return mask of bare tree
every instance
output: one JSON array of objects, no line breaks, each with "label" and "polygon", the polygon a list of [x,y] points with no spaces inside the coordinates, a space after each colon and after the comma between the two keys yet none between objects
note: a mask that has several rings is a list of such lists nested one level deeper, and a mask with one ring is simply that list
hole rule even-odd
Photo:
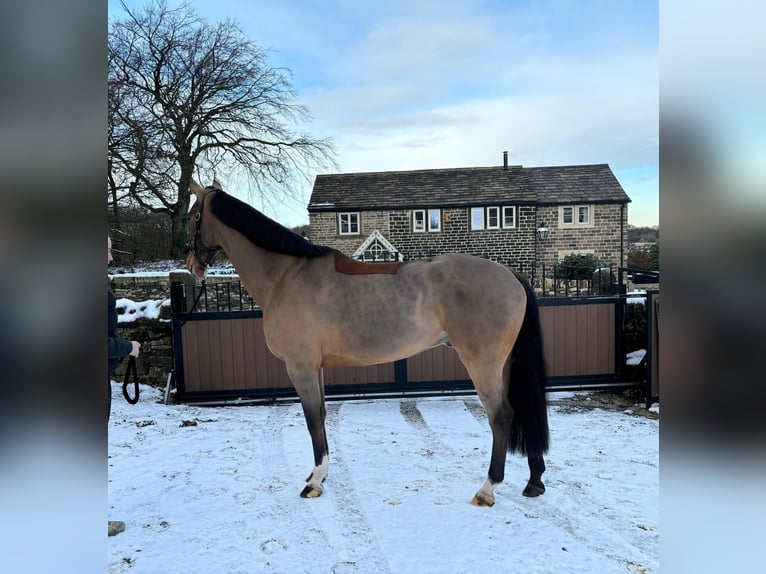
[{"label": "bare tree", "polygon": [[195,15],[188,2],[170,10],[164,0],[156,0],[143,8],[134,10],[121,3],[126,16],[110,23],[108,47],[109,85],[108,149],[109,153],[108,193],[110,206],[129,201],[155,213],[164,213],[171,219],[172,241],[169,256],[177,257],[187,240],[186,217],[190,203],[189,183],[195,171],[203,182],[215,174],[243,173],[251,188],[265,197],[289,194],[290,183],[301,177],[308,178],[310,170],[335,164],[333,143],[298,131],[299,124],[310,119],[306,108],[296,103],[290,70],[269,66],[267,52],[246,37],[233,21],[211,24]]}]

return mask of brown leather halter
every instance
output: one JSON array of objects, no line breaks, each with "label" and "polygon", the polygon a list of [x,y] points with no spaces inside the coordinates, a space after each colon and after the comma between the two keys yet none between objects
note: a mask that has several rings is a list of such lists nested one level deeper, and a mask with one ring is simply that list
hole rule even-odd
[{"label": "brown leather halter", "polygon": [[[214,192],[218,191],[216,188],[209,186],[205,188],[209,192],[204,195],[200,201],[200,207],[195,216],[194,220],[196,224],[193,238],[189,243],[187,247],[187,252],[191,252],[195,260],[204,268],[210,267],[221,249],[221,246],[208,246],[202,241],[200,232],[202,216],[206,199]],[[199,254],[200,250],[204,251],[206,255],[204,259]]]}]

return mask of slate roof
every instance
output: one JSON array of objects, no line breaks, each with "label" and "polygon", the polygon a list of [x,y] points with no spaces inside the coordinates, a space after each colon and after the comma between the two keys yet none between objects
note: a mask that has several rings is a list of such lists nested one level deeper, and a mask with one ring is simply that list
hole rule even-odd
[{"label": "slate roof", "polygon": [[530,185],[537,197],[538,204],[600,203],[627,203],[631,201],[612,171],[607,164],[523,168],[528,174]]},{"label": "slate roof", "polygon": [[425,207],[437,207],[441,208],[501,204],[625,203],[631,201],[607,164],[523,168],[515,165],[505,169],[501,166],[485,167],[437,169],[407,171],[334,174],[317,175],[308,207],[308,212],[357,210],[402,209]]}]

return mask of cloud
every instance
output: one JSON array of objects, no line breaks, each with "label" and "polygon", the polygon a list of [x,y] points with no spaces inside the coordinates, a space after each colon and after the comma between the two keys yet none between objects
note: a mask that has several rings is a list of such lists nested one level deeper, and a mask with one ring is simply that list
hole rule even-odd
[{"label": "cloud", "polygon": [[[501,164],[504,149],[510,152],[512,164],[549,165],[608,162],[614,170],[658,164],[658,37],[657,6],[641,2],[605,4],[545,2],[482,5],[466,1],[447,2],[400,0],[372,3],[339,0],[322,4],[300,0],[277,3],[258,3],[257,10],[240,0],[218,0],[213,4],[200,0],[196,4],[212,21],[234,15],[251,38],[264,46],[277,48],[270,61],[292,69],[299,103],[307,105],[314,120],[305,128],[318,137],[331,137],[336,143],[341,171],[378,171]],[[311,184],[299,194],[308,200]]]}]

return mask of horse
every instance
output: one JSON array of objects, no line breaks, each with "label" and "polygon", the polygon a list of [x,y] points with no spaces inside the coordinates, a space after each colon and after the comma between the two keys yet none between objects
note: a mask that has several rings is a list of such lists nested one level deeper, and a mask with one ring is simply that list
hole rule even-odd
[{"label": "horse", "polygon": [[522,493],[529,498],[543,494],[544,455],[549,449],[549,427],[545,394],[546,374],[539,315],[535,294],[528,282],[508,266],[466,254],[450,254],[399,263],[359,263],[329,247],[317,245],[273,221],[248,204],[224,192],[217,181],[204,188],[193,180],[189,186],[196,199],[189,212],[189,241],[186,267],[194,276],[203,277],[219,251],[223,250],[237,271],[245,288],[262,309],[264,335],[270,351],[283,361],[300,400],[313,447],[314,465],[299,496],[312,499],[322,494],[329,467],[329,450],[325,424],[326,412],[323,367],[373,365],[403,359],[439,345],[452,345],[466,368],[487,415],[492,437],[491,459],[486,479],[471,501],[476,506],[494,506],[496,488],[504,479],[506,452],[526,454],[531,475]]}]

